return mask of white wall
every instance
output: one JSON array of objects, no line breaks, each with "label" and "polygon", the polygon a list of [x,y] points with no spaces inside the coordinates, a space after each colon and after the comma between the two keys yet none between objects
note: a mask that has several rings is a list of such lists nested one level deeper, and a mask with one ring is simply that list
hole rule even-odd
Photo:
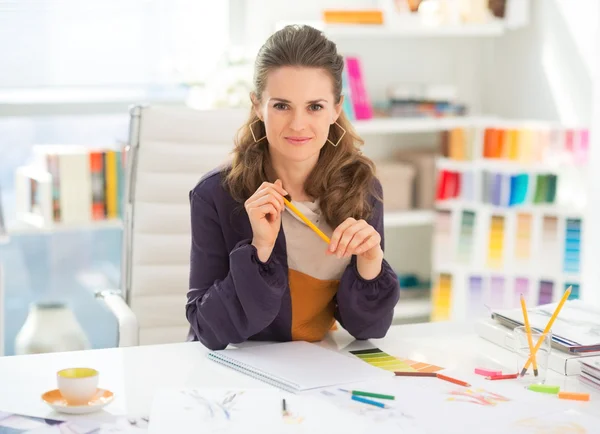
[{"label": "white wall", "polygon": [[596,19],[600,3],[596,0],[531,0],[530,25],[526,28],[507,32],[503,37],[495,39],[486,72],[488,86],[483,94],[485,111],[507,117],[559,121],[572,125],[589,125],[591,117],[591,98],[594,50],[594,33],[597,23]]},{"label": "white wall", "polygon": [[[583,258],[582,265],[582,279],[583,285],[582,298],[588,303],[600,307],[600,271],[598,267],[598,259],[600,255],[600,227],[597,223],[600,219],[600,170],[589,170],[588,175],[587,189],[588,203],[584,222],[588,222],[583,228],[584,233],[582,251]],[[600,167],[600,7],[596,13],[597,26],[596,33],[593,39],[595,43],[594,55],[592,57],[593,77],[592,126],[591,132],[590,159],[589,163],[591,167],[596,168]]]}]

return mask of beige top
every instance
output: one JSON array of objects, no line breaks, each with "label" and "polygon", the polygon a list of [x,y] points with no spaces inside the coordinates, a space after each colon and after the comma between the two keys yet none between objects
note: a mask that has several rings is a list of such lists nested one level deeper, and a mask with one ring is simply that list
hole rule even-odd
[{"label": "beige top", "polygon": [[[351,258],[344,258],[338,259],[335,255],[327,254],[328,244],[290,210],[286,208],[282,216],[282,224],[284,228],[287,247],[287,255],[289,268],[321,280],[339,280],[343,272],[349,263]],[[291,202],[316,226],[330,238],[333,230],[321,215],[318,203],[309,201],[299,202]]]}]

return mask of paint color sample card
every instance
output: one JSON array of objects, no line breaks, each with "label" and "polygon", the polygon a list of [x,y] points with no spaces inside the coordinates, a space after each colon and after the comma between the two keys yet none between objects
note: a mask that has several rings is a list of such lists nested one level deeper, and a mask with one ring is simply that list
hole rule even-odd
[{"label": "paint color sample card", "polygon": [[509,206],[517,205],[525,203],[528,189],[529,177],[527,174],[520,174],[516,175],[512,175],[510,181],[510,191]]},{"label": "paint color sample card", "polygon": [[570,300],[575,299],[579,299],[580,289],[580,287],[579,283],[570,283],[568,282],[564,284],[564,291],[566,291],[570,286],[571,288],[571,292],[568,298]]},{"label": "paint color sample card", "polygon": [[444,273],[438,275],[437,285],[433,288],[432,299],[432,303],[433,305],[431,317],[431,321],[444,321],[450,319],[452,292],[452,275]]},{"label": "paint color sample card", "polygon": [[502,264],[504,240],[504,217],[499,215],[493,215],[491,218],[489,233],[488,258],[488,265],[492,268],[501,268]]},{"label": "paint color sample card", "polygon": [[469,170],[462,171],[461,182],[461,188],[460,186],[461,196],[462,200],[469,202],[475,201],[474,182],[475,177],[473,172]]},{"label": "paint color sample card", "polygon": [[532,214],[522,213],[517,214],[515,241],[515,250],[514,254],[516,259],[521,261],[529,259],[531,254],[531,245],[532,223]]},{"label": "paint color sample card", "polygon": [[543,216],[540,252],[540,260],[548,270],[557,270],[560,266],[560,252],[558,232],[558,218],[554,216]]},{"label": "paint color sample card", "polygon": [[540,281],[539,292],[538,305],[549,304],[553,302],[553,295],[554,283],[551,281]]},{"label": "paint color sample card", "polygon": [[571,273],[578,273],[580,269],[581,233],[581,219],[571,218],[566,219],[565,245],[564,258],[564,262],[563,266],[564,272]]},{"label": "paint color sample card", "polygon": [[468,310],[467,310],[469,318],[477,318],[481,317],[487,313],[484,301],[484,290],[483,286],[484,284],[482,276],[469,276],[468,295]]},{"label": "paint color sample card", "polygon": [[395,357],[385,352],[378,348],[370,348],[372,349],[350,351],[350,353],[373,366],[381,368],[389,371],[400,372],[426,372],[431,373],[440,371],[444,368],[426,363],[418,362],[413,360]]},{"label": "paint color sample card", "polygon": [[512,307],[520,307],[520,295],[522,294],[526,300],[528,299],[529,287],[529,279],[520,277],[515,279],[515,282]]},{"label": "paint color sample card", "polygon": [[446,210],[437,210],[435,217],[434,244],[435,259],[437,264],[446,264],[453,260],[450,246],[452,245],[451,238],[451,212]]},{"label": "paint color sample card", "polygon": [[475,212],[466,210],[462,212],[461,224],[458,245],[457,259],[463,263],[469,263],[472,258],[472,253],[474,242]]},{"label": "paint color sample card", "polygon": [[491,308],[496,309],[505,307],[504,298],[505,278],[501,276],[492,276],[490,279],[490,300],[489,304]]}]

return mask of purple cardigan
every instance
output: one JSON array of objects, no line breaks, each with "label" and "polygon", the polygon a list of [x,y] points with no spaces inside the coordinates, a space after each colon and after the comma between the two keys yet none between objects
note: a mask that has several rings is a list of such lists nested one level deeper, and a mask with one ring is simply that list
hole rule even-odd
[{"label": "purple cardigan", "polygon": [[[223,349],[228,345],[250,340],[273,341],[291,341],[291,302],[284,230],[280,230],[271,256],[265,264],[258,259],[255,248],[251,245],[252,231],[248,216],[242,204],[235,201],[222,185],[223,169],[217,169],[204,176],[189,194],[191,210],[191,254],[189,290],[187,296],[186,315],[191,327],[188,340],[199,341],[210,349]],[[356,339],[382,338],[391,325],[393,310],[399,299],[399,284],[397,276],[388,263],[384,259],[381,273],[372,280],[365,280],[358,274],[355,255],[341,277],[336,297],[335,319]],[[384,248],[383,204],[373,198],[373,213],[368,221],[380,234]],[[377,182],[378,192],[381,196],[381,185]]]}]

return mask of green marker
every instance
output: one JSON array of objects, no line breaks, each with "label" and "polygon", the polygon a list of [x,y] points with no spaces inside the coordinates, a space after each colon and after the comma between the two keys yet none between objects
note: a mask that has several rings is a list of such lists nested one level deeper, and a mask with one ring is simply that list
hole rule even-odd
[{"label": "green marker", "polygon": [[528,386],[529,390],[543,393],[552,394],[556,394],[560,391],[560,387],[558,386],[547,385],[541,384],[533,384]]},{"label": "green marker", "polygon": [[350,393],[355,396],[360,396],[376,398],[380,399],[395,400],[395,396],[375,393],[362,391],[354,390],[338,389],[341,391]]}]

